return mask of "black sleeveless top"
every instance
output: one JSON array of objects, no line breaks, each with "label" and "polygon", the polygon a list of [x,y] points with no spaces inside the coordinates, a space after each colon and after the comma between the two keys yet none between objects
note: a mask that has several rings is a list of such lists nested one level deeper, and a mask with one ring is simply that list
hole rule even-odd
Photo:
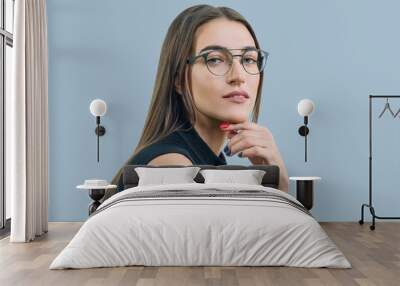
[{"label": "black sleeveless top", "polygon": [[[154,158],[163,154],[172,153],[179,153],[187,157],[191,161],[193,165],[227,165],[226,159],[222,151],[218,156],[217,156],[207,144],[200,136],[189,121],[183,121],[182,127],[163,138],[146,147],[137,153],[127,164],[132,165],[146,165]],[[123,191],[122,176],[118,184],[118,191]]]}]

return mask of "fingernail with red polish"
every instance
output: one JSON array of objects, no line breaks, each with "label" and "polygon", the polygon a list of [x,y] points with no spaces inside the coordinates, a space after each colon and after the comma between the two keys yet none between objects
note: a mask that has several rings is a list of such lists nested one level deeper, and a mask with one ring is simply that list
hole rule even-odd
[{"label": "fingernail with red polish", "polygon": [[223,122],[218,126],[222,129],[226,129],[225,128],[229,127],[229,122]]}]

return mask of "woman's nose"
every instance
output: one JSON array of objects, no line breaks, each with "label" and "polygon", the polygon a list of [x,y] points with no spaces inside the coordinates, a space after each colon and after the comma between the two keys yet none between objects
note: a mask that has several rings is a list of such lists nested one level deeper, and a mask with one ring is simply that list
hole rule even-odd
[{"label": "woman's nose", "polygon": [[232,62],[232,66],[229,72],[227,77],[227,81],[230,83],[235,82],[241,83],[245,82],[245,71],[240,61],[240,58],[236,59],[235,58]]}]

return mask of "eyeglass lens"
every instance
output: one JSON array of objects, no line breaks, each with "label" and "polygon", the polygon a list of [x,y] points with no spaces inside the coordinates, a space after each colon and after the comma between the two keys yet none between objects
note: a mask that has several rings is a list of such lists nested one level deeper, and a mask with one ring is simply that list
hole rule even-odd
[{"label": "eyeglass lens", "polygon": [[[206,63],[208,68],[210,72],[216,75],[223,75],[227,73],[230,69],[232,65],[233,59],[232,54],[227,50],[215,50],[208,53]],[[242,65],[246,72],[252,74],[256,74],[260,73],[263,69],[265,65],[266,60],[266,56],[261,51],[257,50],[248,50],[243,53],[241,60]]]}]

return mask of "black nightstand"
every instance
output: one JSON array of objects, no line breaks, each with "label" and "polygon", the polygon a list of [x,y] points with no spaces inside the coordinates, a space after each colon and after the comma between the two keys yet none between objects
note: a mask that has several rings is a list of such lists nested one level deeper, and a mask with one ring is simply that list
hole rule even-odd
[{"label": "black nightstand", "polygon": [[313,196],[314,198],[313,191],[313,184],[314,180],[319,180],[322,178],[318,177],[289,177],[290,180],[292,180],[296,181],[296,199],[300,202],[309,210],[311,210],[313,206]]},{"label": "black nightstand", "polygon": [[[109,185],[106,180],[85,180],[85,184],[83,185],[78,185],[77,187],[78,189],[82,189],[89,190],[89,195],[93,202],[89,205],[88,210],[89,216],[101,205],[100,201],[103,197],[105,195],[106,189],[115,188],[117,188],[117,185]],[[95,181],[96,185],[92,182]]]}]

